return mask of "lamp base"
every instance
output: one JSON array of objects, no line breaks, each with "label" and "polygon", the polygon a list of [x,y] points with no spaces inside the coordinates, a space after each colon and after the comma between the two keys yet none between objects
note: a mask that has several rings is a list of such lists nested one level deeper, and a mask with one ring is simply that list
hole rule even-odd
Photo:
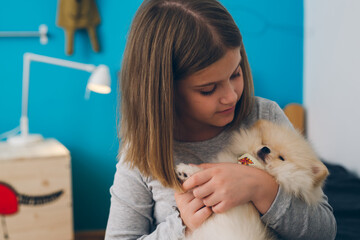
[{"label": "lamp base", "polygon": [[38,134],[31,134],[27,135],[19,135],[11,137],[7,139],[7,142],[12,145],[21,146],[30,144],[42,141],[43,139],[42,135]]}]

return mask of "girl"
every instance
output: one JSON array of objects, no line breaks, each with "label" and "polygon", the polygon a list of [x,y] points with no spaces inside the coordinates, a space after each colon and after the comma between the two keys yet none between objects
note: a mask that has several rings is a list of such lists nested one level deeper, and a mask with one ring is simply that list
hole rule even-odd
[{"label": "girl", "polygon": [[[270,175],[258,169],[229,163],[209,163],[209,159],[213,158],[226,145],[233,130],[247,127],[260,118],[286,124],[291,124],[276,103],[253,96],[253,88],[251,72],[240,32],[227,10],[217,0],[146,0],[140,7],[133,21],[124,55],[120,80],[122,93],[121,149],[113,186],[111,188],[111,205],[105,239],[181,239],[199,226],[213,213],[223,212],[235,206],[251,201],[260,212],[262,221],[276,232],[282,239],[333,239],[335,235],[335,220],[326,197],[318,207],[309,207],[299,199],[286,194]],[[176,177],[174,166],[180,162],[198,164],[205,169],[190,178],[181,186]]]}]

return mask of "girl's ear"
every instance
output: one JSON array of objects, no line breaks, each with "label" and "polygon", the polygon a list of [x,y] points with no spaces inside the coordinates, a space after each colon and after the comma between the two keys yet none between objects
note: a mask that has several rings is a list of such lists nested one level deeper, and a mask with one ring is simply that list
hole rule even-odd
[{"label": "girl's ear", "polygon": [[316,187],[322,186],[323,183],[326,178],[329,174],[329,172],[327,168],[322,162],[317,162],[319,163],[314,164],[311,166],[311,170],[314,176],[314,180],[313,184],[315,188]]}]

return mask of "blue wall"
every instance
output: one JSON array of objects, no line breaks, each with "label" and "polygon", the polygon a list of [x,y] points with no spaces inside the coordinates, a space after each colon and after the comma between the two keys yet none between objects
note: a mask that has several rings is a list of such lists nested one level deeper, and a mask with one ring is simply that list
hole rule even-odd
[{"label": "blue wall", "polygon": [[[40,45],[38,38],[0,38],[0,134],[18,126],[21,111],[22,57],[25,51],[79,62],[109,65],[112,77],[112,92],[108,95],[92,93],[89,100],[84,100],[85,86],[89,74],[81,71],[35,62],[31,64],[29,111],[30,133],[40,133],[45,137],[56,138],[70,150],[72,157],[72,168],[75,230],[105,229],[110,201],[108,189],[112,184],[118,146],[116,129],[117,113],[117,82],[116,75],[119,70],[126,37],[133,14],[142,1],[122,1],[110,0],[97,2],[102,21],[101,25],[97,28],[101,49],[100,53],[93,53],[86,31],[76,31],[73,57],[64,54],[64,30],[56,26],[56,1],[33,0],[31,1],[21,0],[19,1],[2,1],[0,11],[0,31],[36,31],[40,24],[47,24],[50,36],[48,45]],[[265,0],[223,0],[222,3],[229,9],[242,31],[246,48],[254,76],[256,94],[277,101],[282,107],[289,102],[302,102],[302,86],[303,2],[284,0],[269,1]]]},{"label": "blue wall", "polygon": [[230,0],[223,0],[222,2],[233,16],[239,27],[244,39],[245,46],[254,78],[255,94],[267,98],[277,101],[282,108],[290,102],[302,103],[302,96],[303,89],[302,85],[303,55],[303,1],[275,0],[276,1],[260,0],[253,1],[247,0],[238,1]]}]

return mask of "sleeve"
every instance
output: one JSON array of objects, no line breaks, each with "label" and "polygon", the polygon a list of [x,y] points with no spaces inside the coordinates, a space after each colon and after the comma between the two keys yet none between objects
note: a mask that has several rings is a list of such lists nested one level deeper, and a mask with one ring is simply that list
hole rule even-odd
[{"label": "sleeve", "polygon": [[120,161],[117,165],[117,169],[115,174],[113,186],[110,188],[111,200],[110,212],[106,229],[105,240],[142,239],[148,240],[153,239],[161,240],[162,239],[180,239],[184,236],[185,228],[178,213],[175,209],[173,214],[168,216],[165,221],[154,227],[154,221],[153,214],[154,202],[151,191],[138,170],[134,170],[130,169]]},{"label": "sleeve", "polygon": [[[300,240],[310,240],[335,239],[336,231],[336,222],[333,214],[333,210],[329,204],[326,195],[324,195],[322,200],[317,206],[310,206],[301,200],[287,193],[280,187],[278,193],[271,207],[266,214],[262,216],[262,221],[277,232],[283,239]],[[292,126],[290,122],[282,110],[277,103],[273,102],[269,108],[268,119],[276,123],[285,124]]]},{"label": "sleeve", "polygon": [[276,102],[258,97],[255,98],[255,103],[252,111],[249,116],[246,120],[246,125],[250,126],[260,119],[264,119],[270,121],[271,121],[277,124],[286,125],[293,127],[291,123],[283,111],[280,107]]},{"label": "sleeve", "polygon": [[325,239],[330,240],[335,239],[336,231],[336,222],[330,205],[328,203],[327,198],[324,194],[322,201],[318,205],[312,206],[307,205],[306,203],[295,197],[288,194],[280,187],[276,198],[269,210],[261,217],[262,221],[276,232],[282,239],[301,240],[321,240]]},{"label": "sleeve", "polygon": [[291,123],[283,111],[280,107],[276,102],[271,102],[272,104],[270,108],[269,109],[269,116],[270,120],[276,123],[280,124],[284,124],[292,127],[292,125]]}]

